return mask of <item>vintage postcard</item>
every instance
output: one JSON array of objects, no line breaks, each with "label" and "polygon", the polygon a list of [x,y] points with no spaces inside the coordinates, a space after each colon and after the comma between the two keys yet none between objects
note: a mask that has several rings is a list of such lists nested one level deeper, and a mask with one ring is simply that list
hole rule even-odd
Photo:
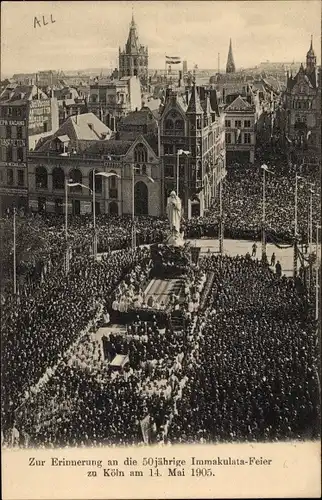
[{"label": "vintage postcard", "polygon": [[2,497],[6,500],[69,500],[209,498],[319,498],[321,493],[321,300],[321,1],[87,1],[1,2],[0,148],[1,400]]}]

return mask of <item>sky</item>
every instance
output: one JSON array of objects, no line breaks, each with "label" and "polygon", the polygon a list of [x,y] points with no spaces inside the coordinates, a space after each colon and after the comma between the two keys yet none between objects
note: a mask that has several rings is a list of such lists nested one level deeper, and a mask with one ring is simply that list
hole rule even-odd
[{"label": "sky", "polygon": [[[304,61],[312,36],[315,50],[319,64],[321,59],[321,37],[320,33],[321,5],[320,0],[233,1],[187,1],[181,0],[132,2],[88,1],[2,2],[1,9],[1,74],[2,78],[18,73],[54,69],[71,70],[75,69],[96,68],[110,69],[118,66],[118,48],[126,43],[133,7],[135,20],[137,24],[140,43],[149,46],[149,68],[164,68],[164,55],[179,56],[188,61],[188,67],[197,64],[199,68],[212,69],[218,67],[218,53],[220,53],[220,68],[224,68],[226,63],[230,36],[232,40],[233,52],[237,68],[252,67],[264,61],[285,62]],[[41,27],[35,23],[35,17],[40,21]]]}]

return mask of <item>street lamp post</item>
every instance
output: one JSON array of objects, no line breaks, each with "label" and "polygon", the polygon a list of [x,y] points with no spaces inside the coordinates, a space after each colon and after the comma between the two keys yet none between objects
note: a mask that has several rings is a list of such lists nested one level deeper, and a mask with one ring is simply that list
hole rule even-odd
[{"label": "street lamp post", "polygon": [[223,244],[224,236],[223,217],[223,205],[222,201],[223,193],[223,179],[222,174],[221,172],[220,184],[219,188],[220,188],[219,194],[220,214],[219,234],[219,250],[221,257],[223,254]]},{"label": "street lamp post", "polygon": [[96,260],[97,256],[97,242],[96,221],[96,184],[95,180],[96,176],[99,176],[107,178],[114,177],[120,178],[122,177],[114,172],[104,173],[106,172],[95,172],[94,168],[93,175],[93,193],[92,191],[93,197],[93,226],[94,234],[93,245],[93,249],[94,261]]},{"label": "street lamp post", "polygon": [[319,246],[319,231],[320,227],[317,223],[316,230],[316,257],[315,266],[316,282],[315,287],[316,285],[315,294],[315,319],[318,320],[319,318],[319,287],[320,269],[321,261],[320,263]]},{"label": "street lamp post", "polygon": [[263,260],[266,254],[266,233],[265,229],[266,217],[266,172],[268,172],[274,175],[268,168],[266,164],[263,164],[261,167],[263,171],[263,177],[262,198],[262,238],[261,236],[262,244],[262,258]]},{"label": "street lamp post", "polygon": [[179,158],[182,154],[188,155],[191,154],[190,151],[187,151],[180,149],[178,151],[177,149],[177,154],[176,171],[176,193],[178,197],[179,195]]},{"label": "street lamp post", "polygon": [[17,289],[16,268],[16,209],[14,206],[13,213],[13,291],[14,295],[16,295]]},{"label": "street lamp post", "polygon": [[298,249],[298,181],[299,179],[303,179],[304,178],[296,174],[295,177],[295,194],[294,215],[294,235],[293,256],[293,273],[294,279],[297,275],[297,271]]}]

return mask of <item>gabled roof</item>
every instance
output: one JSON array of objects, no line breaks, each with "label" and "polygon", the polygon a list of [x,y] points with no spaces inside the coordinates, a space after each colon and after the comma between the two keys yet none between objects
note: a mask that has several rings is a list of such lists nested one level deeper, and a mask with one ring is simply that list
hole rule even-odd
[{"label": "gabled roof", "polygon": [[84,114],[76,115],[69,117],[53,135],[48,138],[46,142],[36,148],[39,151],[45,151],[50,148],[51,141],[57,137],[66,135],[73,143],[80,140],[91,141],[98,141],[96,140],[106,141],[110,139],[112,135],[112,131],[92,113],[86,113]]},{"label": "gabled roof", "polygon": [[252,108],[252,106],[245,100],[239,95],[233,102],[226,107],[226,111],[242,111],[251,110]]},{"label": "gabled roof", "polygon": [[188,106],[186,113],[197,114],[203,114],[204,112],[202,108],[196,86],[194,85],[193,87]]},{"label": "gabled roof", "polygon": [[38,96],[39,99],[48,99],[48,96],[41,90],[34,85],[29,85],[9,84],[3,91],[0,97],[0,101],[3,102],[8,101],[6,102],[24,101],[28,101],[33,100],[33,98]]},{"label": "gabled roof", "polygon": [[144,107],[140,109],[142,110],[131,112],[120,120],[120,127],[122,127],[122,125],[147,125],[150,123],[155,121],[155,119],[151,111],[148,107]]}]

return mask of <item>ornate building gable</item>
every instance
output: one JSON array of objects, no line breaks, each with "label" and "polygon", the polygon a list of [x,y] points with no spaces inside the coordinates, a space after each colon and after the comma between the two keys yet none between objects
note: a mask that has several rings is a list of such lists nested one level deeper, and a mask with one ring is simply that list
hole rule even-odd
[{"label": "ornate building gable", "polygon": [[158,161],[158,156],[156,151],[152,147],[146,138],[141,134],[132,144],[125,154],[124,161],[127,162],[145,163],[149,163]]},{"label": "ornate building gable", "polygon": [[225,111],[231,112],[249,111],[249,112],[253,111],[252,105],[250,104],[244,99],[239,95],[230,105],[229,104]]}]

